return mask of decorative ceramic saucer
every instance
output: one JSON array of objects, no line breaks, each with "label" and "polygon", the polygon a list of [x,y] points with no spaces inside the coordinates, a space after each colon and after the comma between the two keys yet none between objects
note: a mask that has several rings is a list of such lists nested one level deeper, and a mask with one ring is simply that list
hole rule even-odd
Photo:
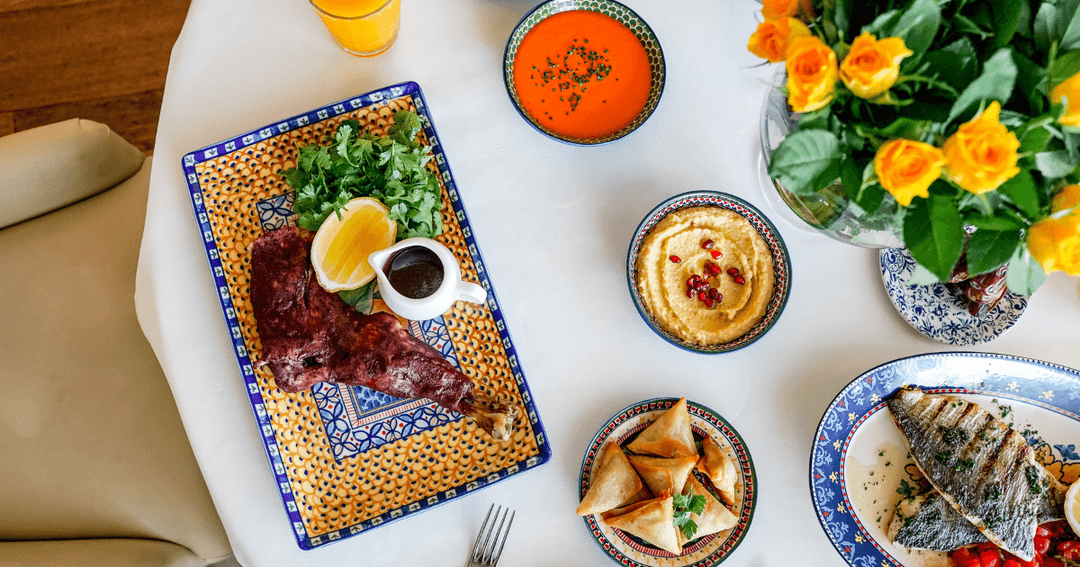
[{"label": "decorative ceramic saucer", "polygon": [[1027,307],[1027,299],[1007,291],[997,305],[985,317],[977,317],[969,313],[963,300],[955,295],[943,284],[920,285],[912,286],[907,284],[917,264],[905,248],[890,248],[880,251],[880,268],[885,289],[898,312],[920,334],[943,343],[960,346],[967,346],[985,343],[995,339],[1014,325]]}]

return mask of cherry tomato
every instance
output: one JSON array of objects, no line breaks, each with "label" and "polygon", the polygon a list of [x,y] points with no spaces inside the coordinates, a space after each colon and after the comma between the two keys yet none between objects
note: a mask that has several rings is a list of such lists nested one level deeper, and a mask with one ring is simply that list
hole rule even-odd
[{"label": "cherry tomato", "polygon": [[1035,553],[1038,555],[1045,555],[1050,548],[1050,541],[1048,537],[1042,536],[1037,535],[1034,539],[1034,543]]},{"label": "cherry tomato", "polygon": [[1039,525],[1037,529],[1036,535],[1045,538],[1049,538],[1051,534],[1051,531],[1049,527],[1045,525]]},{"label": "cherry tomato", "polygon": [[955,564],[959,567],[980,567],[979,557],[973,554],[970,548],[961,548],[953,552],[952,557]]},{"label": "cherry tomato", "polygon": [[1020,567],[1020,565],[1017,560],[1013,559],[1007,559],[1002,565],[1002,567]]},{"label": "cherry tomato", "polygon": [[1001,555],[996,548],[992,550],[984,550],[979,553],[979,562],[982,567],[1001,567],[1002,559]]},{"label": "cherry tomato", "polygon": [[1060,561],[1052,557],[1050,557],[1045,559],[1043,563],[1043,567],[1065,567]]}]

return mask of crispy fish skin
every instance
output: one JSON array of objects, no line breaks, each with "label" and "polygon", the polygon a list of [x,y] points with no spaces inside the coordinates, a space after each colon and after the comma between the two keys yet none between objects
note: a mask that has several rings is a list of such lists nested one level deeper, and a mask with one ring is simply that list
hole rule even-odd
[{"label": "crispy fish skin", "polygon": [[886,402],[894,420],[908,442],[913,458],[928,480],[947,502],[977,528],[990,542],[1028,562],[1034,558],[1034,539],[1041,499],[1052,483],[1034,457],[1034,453],[1025,438],[976,404],[951,395],[930,395],[916,388],[906,388],[898,392]]},{"label": "crispy fish skin", "polygon": [[965,546],[987,542],[987,538],[976,527],[958,512],[935,491],[912,498],[905,498],[900,501],[889,527],[890,538],[893,542],[906,548],[936,551],[951,551]]}]

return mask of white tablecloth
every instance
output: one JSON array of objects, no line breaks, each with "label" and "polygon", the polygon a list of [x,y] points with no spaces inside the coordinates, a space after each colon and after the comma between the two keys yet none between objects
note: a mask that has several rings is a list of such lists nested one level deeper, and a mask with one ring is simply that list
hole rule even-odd
[{"label": "white tablecloth", "polygon": [[[721,412],[745,438],[759,476],[760,497],[749,533],[726,566],[844,565],[815,519],[808,488],[808,458],[815,426],[832,397],[853,378],[878,364],[909,355],[954,349],[918,335],[898,316],[882,287],[877,252],[845,245],[789,224],[766,202],[759,181],[759,109],[772,69],[745,50],[761,6],[749,0],[635,0],[628,2],[653,28],[663,47],[667,65],[667,85],[655,114],[630,137],[600,148],[571,147],[537,134],[515,111],[502,84],[501,59],[510,31],[537,0],[403,0],[401,36],[389,52],[374,59],[358,59],[339,50],[305,0],[194,0],[171,61],[158,133],[136,297],[140,320],[168,376],[189,437],[239,562],[248,567],[307,565],[462,565],[474,535],[492,501],[515,507],[519,512],[502,564],[509,567],[610,564],[573,511],[577,503],[576,481],[584,450],[602,422],[629,403],[657,396],[685,396]],[[421,84],[479,242],[554,453],[547,465],[446,505],[312,551],[299,550],[273,479],[215,293],[181,168],[182,154],[331,102],[410,79]],[[716,357],[683,352],[660,339],[641,321],[628,296],[625,267],[629,238],[644,215],[664,198],[693,189],[723,190],[752,202],[774,220],[790,251],[794,285],[785,311],[765,337],[743,350]],[[1001,338],[970,350],[1016,354],[1080,368],[1080,302],[1076,280],[1055,273],[1033,298],[1023,318]]]}]

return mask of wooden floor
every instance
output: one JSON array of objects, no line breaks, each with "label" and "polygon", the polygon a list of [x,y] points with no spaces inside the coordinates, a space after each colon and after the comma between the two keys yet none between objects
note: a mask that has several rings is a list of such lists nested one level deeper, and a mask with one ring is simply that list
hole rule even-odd
[{"label": "wooden floor", "polygon": [[0,136],[75,117],[90,119],[104,123],[148,154],[152,154],[170,53],[182,27],[190,0],[0,0]]}]

